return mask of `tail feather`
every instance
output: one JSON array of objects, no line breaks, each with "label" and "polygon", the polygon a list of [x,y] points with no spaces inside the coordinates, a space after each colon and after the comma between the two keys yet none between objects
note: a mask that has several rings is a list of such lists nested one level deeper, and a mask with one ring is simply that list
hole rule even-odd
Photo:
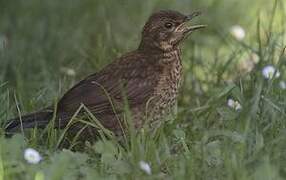
[{"label": "tail feather", "polygon": [[51,111],[39,111],[41,112],[37,112],[20,117],[18,117],[9,121],[5,128],[5,132],[7,133],[11,133],[18,132],[23,128],[24,129],[37,127],[40,128],[45,128],[53,116],[53,112]]}]

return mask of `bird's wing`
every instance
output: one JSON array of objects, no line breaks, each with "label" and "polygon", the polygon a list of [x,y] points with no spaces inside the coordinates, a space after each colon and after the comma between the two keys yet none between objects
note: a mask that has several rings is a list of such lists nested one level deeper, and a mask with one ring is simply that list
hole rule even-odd
[{"label": "bird's wing", "polygon": [[80,104],[84,104],[94,115],[104,116],[104,114],[120,113],[123,108],[124,102],[127,102],[129,106],[135,106],[139,104],[146,103],[151,96],[157,83],[156,78],[156,68],[149,65],[146,62],[142,57],[128,56],[111,64],[98,73],[90,76],[81,81],[65,94],[58,104],[58,111],[72,114],[79,108]]}]

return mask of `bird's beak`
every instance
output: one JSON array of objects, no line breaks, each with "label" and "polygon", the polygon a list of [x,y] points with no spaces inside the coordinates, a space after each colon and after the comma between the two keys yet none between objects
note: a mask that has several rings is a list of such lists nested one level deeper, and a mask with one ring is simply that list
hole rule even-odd
[{"label": "bird's beak", "polygon": [[191,21],[194,18],[202,14],[200,13],[202,12],[193,12],[193,13],[187,16],[186,15],[186,19],[185,22],[181,24],[178,28],[178,30],[184,33],[185,34],[196,30],[201,29],[206,27],[206,25],[187,25],[187,23]]},{"label": "bird's beak", "polygon": [[193,31],[207,27],[207,25],[194,25],[192,26],[188,26],[187,29],[188,32]]}]

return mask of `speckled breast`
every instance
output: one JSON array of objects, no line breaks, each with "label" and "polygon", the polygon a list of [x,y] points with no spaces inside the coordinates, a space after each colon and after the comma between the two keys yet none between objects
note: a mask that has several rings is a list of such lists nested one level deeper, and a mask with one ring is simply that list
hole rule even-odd
[{"label": "speckled breast", "polygon": [[160,122],[164,117],[170,113],[176,102],[178,93],[180,87],[182,74],[182,66],[180,58],[180,50],[176,50],[166,53],[164,53],[160,58],[160,62],[163,67],[163,70],[158,84],[155,91],[152,102],[152,106],[149,109],[149,113],[151,113],[151,121],[152,121],[151,125],[152,127],[157,126],[158,122]]}]

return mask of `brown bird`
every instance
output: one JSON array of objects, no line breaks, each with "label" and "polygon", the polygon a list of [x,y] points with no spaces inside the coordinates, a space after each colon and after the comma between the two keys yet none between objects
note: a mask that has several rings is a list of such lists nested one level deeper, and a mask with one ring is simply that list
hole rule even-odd
[{"label": "brown bird", "polygon": [[[203,25],[197,25],[191,26],[186,23],[201,13],[195,12],[190,15],[184,15],[178,12],[170,10],[164,10],[153,13],[143,28],[141,43],[137,49],[124,55],[105,67],[99,72],[91,75],[81,81],[69,90],[59,101],[56,108],[56,113],[51,107],[31,114],[16,118],[10,121],[5,128],[6,132],[16,132],[22,129],[35,127],[44,128],[55,117],[54,128],[65,128],[69,123],[72,117],[83,104],[105,128],[110,130],[117,135],[121,135],[124,129],[123,121],[125,105],[128,104],[129,109],[135,129],[141,128],[145,123],[152,127],[158,127],[164,116],[168,113],[175,103],[177,97],[182,75],[182,66],[180,56],[180,43],[194,31],[206,27]],[[93,127],[88,127],[83,123],[77,123],[70,128],[70,131],[77,132],[82,131],[81,137],[85,138],[91,134],[96,134],[98,129]],[[81,110],[78,115],[83,115],[85,110]]]}]

